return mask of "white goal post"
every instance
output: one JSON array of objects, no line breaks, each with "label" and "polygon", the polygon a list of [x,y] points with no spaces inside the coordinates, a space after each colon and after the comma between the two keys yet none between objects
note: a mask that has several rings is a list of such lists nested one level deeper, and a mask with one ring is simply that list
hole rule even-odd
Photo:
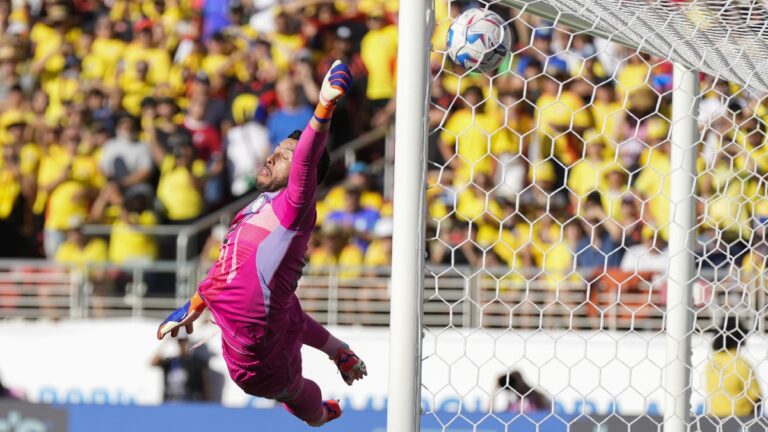
[{"label": "white goal post", "polygon": [[[457,196],[475,187],[485,194],[485,214],[491,213],[489,201],[500,186],[480,187],[471,176],[466,186],[446,186],[442,177],[451,160],[441,162],[438,180],[427,179],[429,135],[445,135],[447,119],[455,104],[468,102],[457,91],[437,126],[430,126],[431,81],[441,74],[457,81],[456,89],[469,74],[453,70],[446,56],[439,72],[430,71],[430,55],[444,53],[429,43],[436,26],[432,0],[400,0],[394,191],[394,225],[390,320],[388,432],[415,432],[421,429],[422,398],[431,399],[431,411],[443,431],[461,423],[460,430],[485,430],[479,425],[490,418],[512,431],[514,420],[498,419],[490,407],[484,416],[463,417],[463,390],[493,402],[498,393],[483,385],[463,387],[450,381],[462,364],[472,365],[476,380],[487,380],[492,372],[482,371],[488,364],[510,366],[498,358],[502,338],[533,339],[542,334],[555,341],[552,354],[563,355],[556,341],[571,332],[583,339],[585,351],[590,338],[601,332],[615,340],[615,351],[637,335],[636,318],[641,310],[621,299],[621,283],[609,306],[596,312],[600,323],[592,334],[573,323],[580,310],[594,306],[590,292],[596,279],[588,279],[576,267],[576,257],[571,272],[554,283],[546,265],[524,271],[511,265],[499,274],[491,271],[486,256],[497,244],[483,245],[476,237],[476,218],[464,217],[468,232],[463,242],[449,246],[450,268],[444,271],[425,271],[428,239],[443,243],[441,221],[457,212]],[[704,272],[697,265],[697,233],[709,220],[707,198],[719,198],[718,192],[704,198],[697,196],[702,177],[715,171],[711,162],[700,161],[703,133],[714,120],[703,126],[698,107],[703,98],[699,73],[714,77],[710,94],[719,81],[741,86],[734,94],[725,95],[727,105],[738,96],[759,101],[750,107],[756,117],[768,88],[768,7],[754,1],[676,0],[480,0],[479,7],[510,7],[510,25],[528,14],[550,20],[552,28],[566,28],[568,48],[576,35],[589,35],[673,62],[673,79],[666,93],[655,94],[659,101],[671,95],[671,112],[651,111],[650,116],[667,122],[666,138],[671,144],[669,172],[661,174],[658,195],[668,202],[669,219],[654,235],[666,228],[668,269],[664,276],[664,304],[660,308],[651,299],[656,282],[650,283],[647,301],[639,308],[660,309],[659,334],[663,334],[664,361],[657,365],[663,397],[663,432],[688,432],[692,422],[692,394],[704,386],[695,375],[705,360],[692,354],[692,341],[697,335],[697,313],[712,312],[711,323],[745,306],[753,316],[752,329],[764,330],[764,308],[739,303],[734,307],[716,303],[713,293],[702,309],[694,304],[694,291]],[[424,360],[442,356],[438,338],[444,336],[458,340],[465,348],[454,357],[429,364],[446,365],[448,381],[439,386],[422,382]],[[438,232],[430,236],[427,184],[452,189],[453,208],[436,223]],[[568,306],[561,299],[561,289],[574,278],[587,287],[586,301]],[[452,257],[465,246],[477,248],[481,265],[462,271]],[[451,315],[444,326],[430,326],[425,317],[425,304],[431,301],[442,303],[439,310]],[[612,308],[629,310],[627,329],[607,331],[604,325]],[[436,401],[445,395],[458,393],[456,415],[445,420],[437,412]],[[489,360],[478,361],[467,353],[478,336],[491,338]],[[534,166],[551,160],[518,150],[530,176],[536,177]],[[493,79],[512,72],[509,67],[490,79],[483,102],[499,103]],[[562,327],[543,318],[552,305],[565,309]],[[485,332],[484,320],[509,313],[509,324],[495,325],[495,332]],[[539,320],[533,326],[516,328],[523,306],[536,311],[527,315]],[[505,284],[519,284],[518,305],[501,297]],[[577,198],[578,209],[557,227],[562,244],[566,225],[584,218]],[[567,131],[550,139],[552,143],[573,132],[586,148],[589,140],[574,132],[575,112]],[[766,149],[764,142],[752,148],[744,144],[747,161]],[[486,132],[492,164],[504,164],[502,159],[491,153],[492,140],[497,131]],[[520,363],[537,365],[540,382],[544,360],[529,360],[524,353]],[[460,283],[456,288],[440,279],[453,271]],[[528,240],[517,239],[520,248],[535,243],[532,221]],[[482,291],[490,278],[491,284],[492,301],[484,301]],[[540,135],[541,119],[532,113],[538,122],[528,136]],[[709,282],[715,291],[724,278],[717,276]],[[519,193],[508,207],[520,211]],[[658,196],[645,196],[640,205],[642,209]],[[458,136],[452,158],[461,159]],[[500,230],[505,229],[506,218],[496,216]],[[523,95],[533,78],[523,78]],[[763,199],[759,190],[745,200]],[[476,106],[469,107],[476,128]],[[481,161],[470,161],[472,175]],[[726,265],[737,267],[728,252]],[[431,341],[429,350],[422,345],[426,336]],[[730,227],[715,227],[718,236]],[[565,177],[573,166],[564,165]],[[526,136],[518,136],[521,148]],[[542,144],[533,138],[535,150]],[[647,406],[647,394],[639,396]],[[571,374],[569,362],[561,361]],[[425,288],[425,278],[434,283]],[[765,295],[744,289],[757,297]],[[565,183],[566,194],[574,195]],[[767,188],[760,179],[757,187]],[[549,283],[555,288],[540,288]],[[432,294],[425,300],[425,290]]]},{"label": "white goal post", "polygon": [[399,14],[399,35],[407,34],[409,38],[407,44],[400,38],[398,46],[398,60],[396,130],[393,220],[395,228],[393,234],[390,323],[389,381],[387,424],[388,431],[419,431],[421,379],[421,323],[424,273],[424,241],[418,241],[426,238],[424,206],[426,161],[426,147],[427,121],[426,117],[430,76],[428,65],[430,29],[428,0],[410,0],[401,2]]}]

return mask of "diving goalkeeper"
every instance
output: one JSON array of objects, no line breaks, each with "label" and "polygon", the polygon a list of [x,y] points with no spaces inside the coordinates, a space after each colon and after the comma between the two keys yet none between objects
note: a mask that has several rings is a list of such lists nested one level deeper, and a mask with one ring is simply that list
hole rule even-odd
[{"label": "diving goalkeeper", "polygon": [[325,145],[331,118],[336,103],[350,87],[352,78],[347,66],[336,60],[326,75],[320,90],[319,101],[313,117],[303,132],[296,131],[280,143],[258,173],[256,183],[262,194],[235,216],[222,243],[219,258],[200,285],[190,301],[170,315],[158,328],[157,336],[160,340],[168,333],[175,337],[182,326],[191,333],[193,324],[207,306],[222,333],[222,353],[232,379],[248,394],[283,402],[291,413],[312,426],[320,426],[339,417],[342,411],[336,401],[322,401],[320,389],[316,383],[302,376],[301,345],[308,345],[322,351],[334,360],[345,382],[349,385],[367,374],[365,365],[354,352],[303,311],[295,293],[310,238],[316,223],[316,189],[328,170],[329,158]]}]

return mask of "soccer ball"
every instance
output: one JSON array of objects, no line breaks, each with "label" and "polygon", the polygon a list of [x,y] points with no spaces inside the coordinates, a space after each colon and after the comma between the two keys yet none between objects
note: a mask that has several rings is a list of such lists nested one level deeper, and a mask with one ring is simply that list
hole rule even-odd
[{"label": "soccer ball", "polygon": [[472,8],[462,13],[451,25],[448,31],[446,47],[452,61],[466,69],[476,69],[483,72],[491,72],[498,67],[505,57],[511,45],[511,35],[507,30],[504,22],[500,16],[493,12],[479,8]]}]

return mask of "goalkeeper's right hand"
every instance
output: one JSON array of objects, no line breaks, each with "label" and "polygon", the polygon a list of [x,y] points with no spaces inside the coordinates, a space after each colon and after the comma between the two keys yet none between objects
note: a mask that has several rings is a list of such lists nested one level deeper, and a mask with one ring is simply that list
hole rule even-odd
[{"label": "goalkeeper's right hand", "polygon": [[193,333],[193,323],[202,313],[205,309],[205,304],[197,292],[191,298],[186,304],[170,314],[160,325],[157,331],[157,339],[163,339],[166,334],[170,332],[172,337],[177,337],[180,327],[185,327],[187,334]]}]

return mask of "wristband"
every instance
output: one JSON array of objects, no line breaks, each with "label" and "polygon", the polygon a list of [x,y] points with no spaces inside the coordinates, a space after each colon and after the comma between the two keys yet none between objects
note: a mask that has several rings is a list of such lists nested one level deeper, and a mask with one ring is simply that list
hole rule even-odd
[{"label": "wristband", "polygon": [[325,123],[331,120],[332,114],[336,104],[332,103],[328,104],[328,106],[324,106],[321,102],[316,107],[314,114],[314,118],[317,122],[321,123]]},{"label": "wristband", "polygon": [[204,310],[206,306],[204,302],[197,291],[196,291],[190,300],[190,310],[200,311]]}]

